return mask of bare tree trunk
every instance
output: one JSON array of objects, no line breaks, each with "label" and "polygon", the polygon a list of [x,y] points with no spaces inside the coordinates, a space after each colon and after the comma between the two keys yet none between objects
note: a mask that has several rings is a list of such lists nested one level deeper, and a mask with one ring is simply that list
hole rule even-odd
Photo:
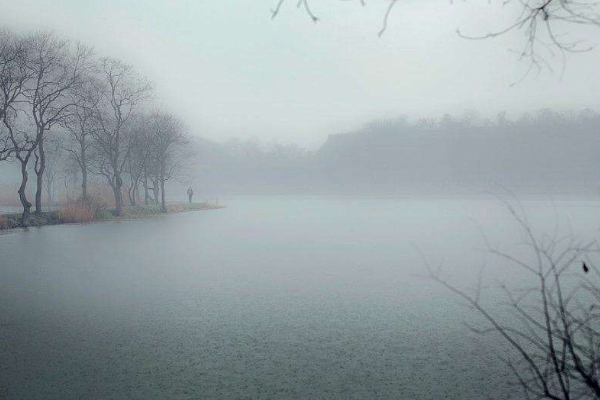
[{"label": "bare tree trunk", "polygon": [[87,189],[87,170],[84,168],[82,168],[82,186],[81,184],[82,190],[82,199],[85,200],[88,198]]},{"label": "bare tree trunk", "polygon": [[37,177],[36,181],[36,185],[35,202],[36,209],[35,211],[36,215],[41,215],[42,209],[42,202],[43,180],[43,175],[45,168],[45,156],[43,135],[41,135],[39,140],[37,152],[38,152],[38,157],[36,157],[36,161],[34,169]]},{"label": "bare tree trunk", "polygon": [[147,207],[149,204],[149,199],[150,195],[149,194],[147,180],[147,176],[144,176],[144,180],[143,184],[144,188],[144,203]]},{"label": "bare tree trunk", "polygon": [[129,202],[131,206],[135,206],[137,205],[135,195],[135,185],[133,182],[131,187],[127,188],[127,191]]},{"label": "bare tree trunk", "polygon": [[121,178],[120,173],[116,172],[115,175],[115,180],[113,189],[114,193],[115,201],[116,212],[117,216],[122,216],[123,214],[122,186],[123,182]]},{"label": "bare tree trunk", "polygon": [[161,199],[161,208],[162,212],[167,212],[166,204],[165,183],[165,175],[164,171],[165,167],[163,162],[163,164],[160,179]]},{"label": "bare tree trunk", "polygon": [[131,184],[127,189],[129,201],[132,206],[137,206],[139,197],[139,182],[141,178],[142,177],[138,176],[134,177],[130,175],[131,180]]},{"label": "bare tree trunk", "polygon": [[139,181],[137,181],[134,188],[134,199],[136,203],[139,201]]},{"label": "bare tree trunk", "polygon": [[22,220],[22,225],[25,227],[29,226],[30,211],[32,204],[27,200],[26,193],[26,188],[28,180],[27,164],[27,160],[20,160],[21,164],[21,175],[22,177],[20,186],[18,192],[20,201],[23,207]]},{"label": "bare tree trunk", "polygon": [[46,186],[46,190],[47,200],[50,204],[54,204],[54,198],[53,191],[54,193],[53,186],[53,180],[51,179],[47,179]]},{"label": "bare tree trunk", "polygon": [[164,180],[161,180],[161,209],[163,212],[167,212],[166,202],[166,198],[164,186]]},{"label": "bare tree trunk", "polygon": [[81,160],[82,184],[82,198],[84,201],[87,200],[88,195],[87,194],[87,183],[88,177],[86,152],[85,139],[82,139],[81,143]]},{"label": "bare tree trunk", "polygon": [[152,179],[153,186],[152,191],[153,189],[153,199],[155,204],[158,204],[159,198],[160,187],[159,186],[159,181],[158,177],[155,177],[155,179]]}]

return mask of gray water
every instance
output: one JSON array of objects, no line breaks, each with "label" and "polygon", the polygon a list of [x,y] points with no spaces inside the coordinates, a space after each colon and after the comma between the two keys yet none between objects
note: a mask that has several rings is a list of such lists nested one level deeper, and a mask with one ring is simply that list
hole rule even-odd
[{"label": "gray water", "polygon": [[[7,214],[22,213],[23,209],[21,206],[14,206],[0,205],[0,214]],[[58,208],[57,206],[53,205],[44,205],[43,210],[44,211],[48,211],[57,210]],[[35,208],[33,205],[31,211],[34,212]]]},{"label": "gray water", "polygon": [[[435,265],[444,260],[444,268],[459,284],[470,285],[483,262],[494,278],[517,279],[490,256],[475,250],[483,244],[477,225],[481,225],[496,244],[510,246],[515,243],[517,230],[500,203],[491,199],[474,200],[258,197],[225,199],[226,209],[169,215],[142,220],[45,227],[0,234],[0,399],[466,399],[517,399],[519,393],[506,383],[513,377],[494,352],[506,350],[498,339],[478,336],[464,326],[482,322],[450,294],[431,281],[420,277],[425,268],[413,244],[422,249]],[[558,218],[586,237],[596,235],[600,209],[594,201],[528,201],[523,201],[535,226],[544,232]]]},{"label": "gray water", "polygon": [[17,213],[22,212],[22,208],[17,206],[10,206],[0,205],[0,214]]}]

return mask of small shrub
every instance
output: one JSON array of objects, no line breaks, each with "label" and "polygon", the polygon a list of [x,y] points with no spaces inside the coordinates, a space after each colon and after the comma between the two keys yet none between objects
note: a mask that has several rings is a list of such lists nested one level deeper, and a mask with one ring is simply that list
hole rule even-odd
[{"label": "small shrub", "polygon": [[97,209],[94,214],[94,218],[97,220],[107,220],[113,218],[114,216],[112,212],[108,210],[102,209]]},{"label": "small shrub", "polygon": [[87,205],[91,209],[94,214],[101,212],[108,209],[108,205],[104,200],[99,197],[93,196],[89,196],[85,198],[80,197],[74,202],[83,205]]}]

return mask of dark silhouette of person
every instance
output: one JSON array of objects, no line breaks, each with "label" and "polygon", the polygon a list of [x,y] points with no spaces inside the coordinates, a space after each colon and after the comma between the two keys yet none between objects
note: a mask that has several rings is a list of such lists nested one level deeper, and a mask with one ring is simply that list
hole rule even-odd
[{"label": "dark silhouette of person", "polygon": [[192,187],[190,186],[187,191],[187,194],[189,199],[189,203],[192,203],[192,198],[194,193]]},{"label": "dark silhouette of person", "polygon": [[590,272],[589,271],[589,268],[584,261],[582,264],[583,271],[586,273]]}]

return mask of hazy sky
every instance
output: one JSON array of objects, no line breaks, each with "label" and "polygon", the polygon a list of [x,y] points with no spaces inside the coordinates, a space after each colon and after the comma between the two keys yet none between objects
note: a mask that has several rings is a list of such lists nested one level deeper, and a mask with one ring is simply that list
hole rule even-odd
[{"label": "hazy sky", "polygon": [[[600,60],[600,50],[568,58],[564,76],[546,74],[528,79],[513,88],[510,84],[519,78],[527,64],[518,62],[510,49],[517,49],[523,42],[519,34],[488,41],[470,41],[459,38],[454,31],[458,28],[465,32],[486,33],[490,26],[502,27],[512,19],[498,7],[479,0],[451,5],[445,0],[407,0],[399,2],[391,18],[387,33],[380,39],[377,35],[388,1],[371,0],[364,8],[356,1],[312,0],[313,10],[322,20],[316,25],[289,0],[277,20],[270,20],[270,10],[277,0],[1,0],[0,24],[16,29],[51,29],[94,46],[100,54],[115,56],[133,64],[156,83],[157,99],[185,119],[194,134],[217,140],[257,137],[267,142],[275,140],[316,147],[326,139],[326,135],[354,128],[370,119],[403,114],[413,118],[477,109],[485,115],[504,110],[513,113],[545,107],[568,108],[599,107],[600,81],[597,77]],[[592,45],[600,42],[600,30],[584,33]],[[554,66],[560,70],[558,56]]]}]

